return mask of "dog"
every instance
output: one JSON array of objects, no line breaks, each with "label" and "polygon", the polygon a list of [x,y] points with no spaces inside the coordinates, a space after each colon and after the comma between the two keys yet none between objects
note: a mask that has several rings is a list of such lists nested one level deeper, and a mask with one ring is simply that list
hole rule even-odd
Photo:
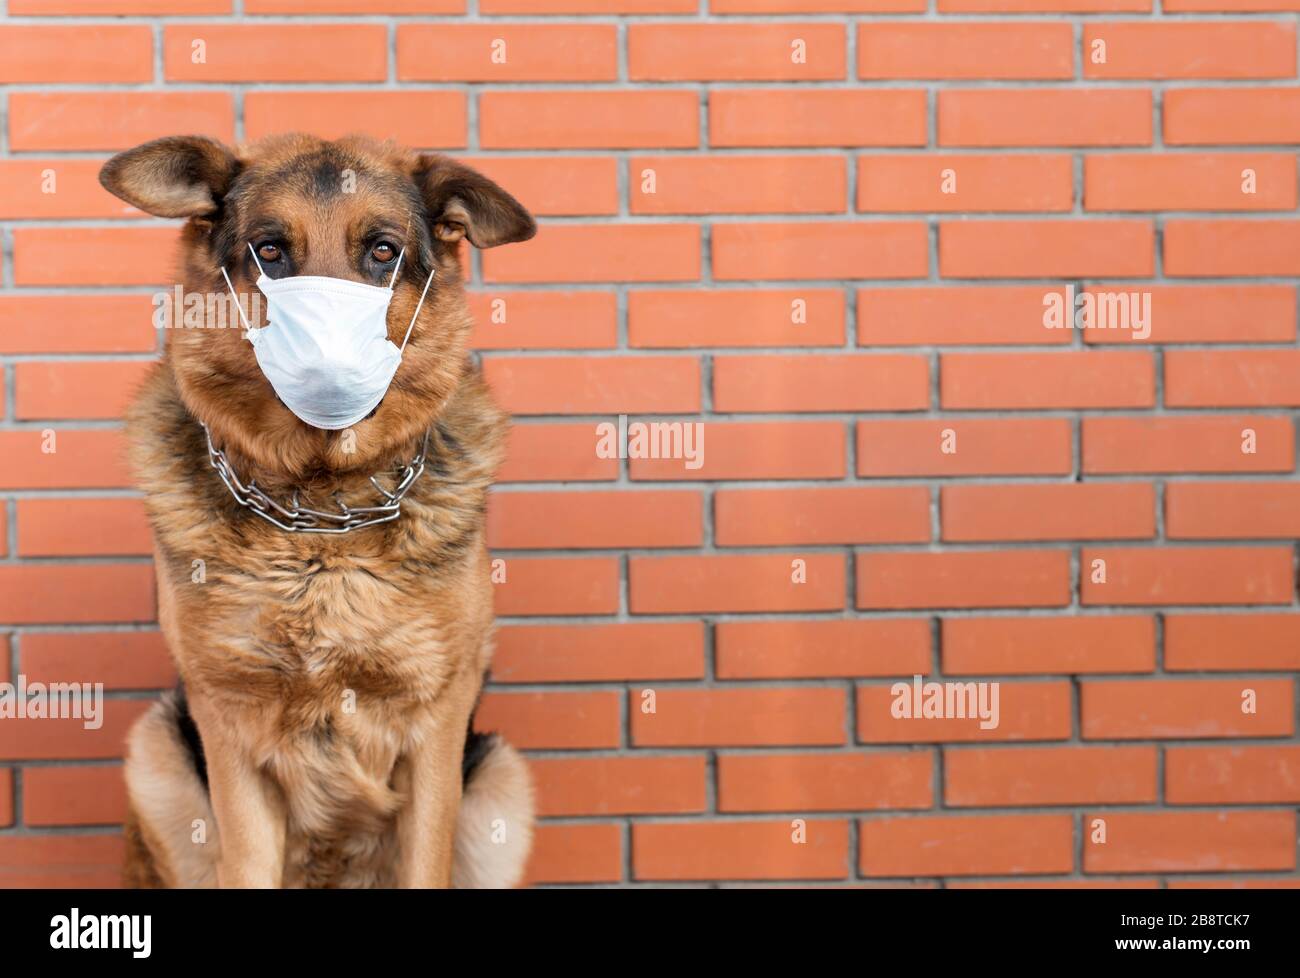
[{"label": "dog", "polygon": [[[532,789],[522,757],[498,737],[474,732],[473,714],[491,656],[492,598],[484,530],[486,495],[502,457],[507,418],[493,403],[466,346],[472,322],[463,290],[462,240],[482,249],[529,239],[537,229],[526,208],[490,179],[451,159],[357,136],[330,141],[293,133],[234,148],[203,136],[162,138],[115,155],[101,168],[100,181],[109,192],[151,215],[182,219],[180,283],[187,294],[237,294],[241,317],[288,284],[369,302],[396,277],[379,338],[404,347],[391,381],[370,413],[341,428],[309,424],[251,337],[289,328],[273,320],[219,329],[209,302],[200,328],[169,329],[166,350],[127,412],[128,453],[153,531],[160,625],[181,682],[136,722],[127,738],[126,884],[144,887],[506,887],[520,880],[532,838]],[[334,328],[325,316],[304,330]]]}]

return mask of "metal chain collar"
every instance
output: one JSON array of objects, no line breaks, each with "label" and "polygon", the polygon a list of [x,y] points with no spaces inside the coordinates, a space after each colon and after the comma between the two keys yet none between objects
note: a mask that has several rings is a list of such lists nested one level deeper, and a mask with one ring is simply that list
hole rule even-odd
[{"label": "metal chain collar", "polygon": [[297,490],[286,508],[272,499],[252,480],[245,486],[232,468],[224,452],[216,448],[206,425],[201,423],[206,437],[210,463],[237,502],[286,532],[339,534],[398,519],[402,500],[424,471],[429,442],[429,431],[425,433],[421,447],[413,459],[400,469],[397,484],[392,491],[384,489],[373,475],[370,481],[384,499],[377,506],[349,507],[335,494],[333,499],[340,509],[336,512],[319,511],[300,505]]}]

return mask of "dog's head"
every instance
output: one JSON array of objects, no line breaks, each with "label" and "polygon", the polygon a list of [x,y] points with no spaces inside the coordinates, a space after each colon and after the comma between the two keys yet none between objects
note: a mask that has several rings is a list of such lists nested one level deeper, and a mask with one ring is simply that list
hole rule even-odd
[{"label": "dog's head", "polygon": [[[184,404],[222,443],[267,468],[292,473],[318,467],[360,469],[418,436],[433,420],[463,377],[470,320],[462,285],[461,240],[481,248],[524,240],[535,234],[535,224],[525,209],[503,189],[472,169],[438,154],[420,154],[358,136],[330,142],[304,135],[284,135],[233,149],[206,137],[171,137],[147,143],[109,159],[100,180],[110,192],[153,216],[188,219],[182,235],[181,285],[186,295],[225,295],[224,266],[241,296],[257,296],[255,251],[268,277],[323,276],[387,286],[400,252],[405,251],[388,316],[389,339],[400,346],[431,270],[435,274],[393,382],[377,410],[346,433],[313,428],[297,418],[279,400],[259,368],[252,348],[238,328],[179,328],[169,334],[168,354]],[[231,306],[204,301],[202,315],[208,320]]]}]

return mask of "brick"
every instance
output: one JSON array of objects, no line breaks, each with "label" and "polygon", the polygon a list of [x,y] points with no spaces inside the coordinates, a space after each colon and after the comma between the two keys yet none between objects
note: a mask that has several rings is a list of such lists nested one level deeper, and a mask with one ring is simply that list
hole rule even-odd
[{"label": "brick", "polygon": [[1186,872],[1264,870],[1288,870],[1295,869],[1296,825],[1294,812],[1264,812],[1084,813],[1085,825],[1098,818],[1106,822],[1105,844],[1085,840],[1083,856],[1085,872]]},{"label": "brick", "polygon": [[545,481],[606,481],[618,478],[619,460],[611,458],[600,458],[595,450],[601,436],[593,422],[565,424],[512,424],[508,435],[506,459],[498,474],[498,483],[521,483]]},{"label": "brick", "polygon": [[[1176,79],[1207,78],[1239,79],[1296,77],[1296,37],[1293,23],[1215,20],[1200,22],[1126,22],[1085,24],[1083,40],[1083,75],[1090,79]],[[1104,41],[1105,61],[1097,64],[1090,55],[1099,40]]]},{"label": "brick", "polygon": [[147,556],[153,553],[152,540],[142,501],[138,499],[35,498],[17,500],[17,548],[19,556],[32,557],[73,556]]},{"label": "brick", "polygon": [[1208,889],[1223,890],[1246,889],[1294,889],[1300,886],[1300,879],[1293,877],[1270,877],[1251,879],[1236,877],[1217,877],[1205,879],[1172,878],[1167,881],[1167,889]]},{"label": "brick", "polygon": [[720,489],[714,495],[715,539],[719,546],[767,546],[927,542],[930,538],[930,502],[927,488],[919,486],[875,487],[739,490]]},{"label": "brick", "polygon": [[[0,296],[0,354],[87,353],[136,353],[154,351],[156,344],[156,332],[150,321],[153,308],[150,295],[96,293],[91,295],[31,294],[12,294]],[[33,328],[33,323],[58,322],[58,330]]]},{"label": "brick", "polygon": [[611,24],[506,24],[402,23],[397,26],[396,69],[398,81],[487,82],[533,81],[612,81],[618,78],[618,28]]},{"label": "brick", "polygon": [[121,14],[133,15],[186,14],[228,13],[232,12],[232,0],[9,0],[8,13],[15,15],[94,15],[101,16]]},{"label": "brick", "polygon": [[753,679],[871,677],[918,674],[930,671],[930,623],[924,619],[849,619],[722,621],[715,625],[716,674],[719,679]]},{"label": "brick", "polygon": [[1037,890],[1142,889],[1160,889],[1159,880],[1148,878],[1063,879],[1059,880],[1035,877],[1025,880],[1005,880],[973,881],[951,880],[945,882],[945,889],[1032,889]]},{"label": "brick", "polygon": [[479,97],[479,146],[484,149],[592,149],[641,148],[661,149],[694,147],[699,144],[698,99],[695,92],[672,90],[622,91],[533,91],[483,92]]},{"label": "brick", "polygon": [[86,151],[127,149],[143,142],[181,131],[231,141],[234,135],[234,106],[230,92],[182,91],[131,91],[91,92],[14,92],[9,95],[9,147],[11,151]]},{"label": "brick", "polygon": [[483,281],[505,283],[694,281],[699,277],[701,262],[700,233],[698,227],[681,224],[644,224],[640,225],[548,225],[532,241],[483,255]]},{"label": "brick", "polygon": [[1085,616],[944,618],[941,623],[942,668],[946,675],[1011,675],[1152,672],[1155,666],[1155,622],[1153,617],[1134,615]]},{"label": "brick", "polygon": [[713,233],[712,271],[717,280],[870,278],[877,279],[924,277],[929,270],[928,235],[924,222],[905,222],[739,223],[714,225]]},{"label": "brick", "polygon": [[789,821],[709,821],[634,824],[632,829],[633,873],[635,880],[686,880],[843,879],[847,874],[849,855],[848,823],[842,820],[809,819],[805,824],[805,837],[796,844]]},{"label": "brick", "polygon": [[680,156],[634,157],[627,162],[631,214],[676,214],[843,213],[848,199],[845,161],[832,156]]},{"label": "brick", "polygon": [[6,51],[6,57],[0,65],[0,83],[36,84],[91,83],[136,83],[153,81],[153,34],[148,25],[120,25],[54,26],[25,24],[0,26],[0,47]]},{"label": "brick", "polygon": [[18,285],[147,285],[170,286],[179,252],[178,228],[151,226],[97,228],[57,227],[21,227],[13,230],[14,283]]},{"label": "brick", "polygon": [[622,879],[622,829],[617,823],[584,823],[564,824],[542,823],[536,827],[524,885],[539,883],[614,882]]},{"label": "brick", "polygon": [[[164,78],[174,82],[250,82],[383,81],[387,73],[387,31],[383,25],[370,23],[304,24],[241,23],[237,24],[189,23],[163,26]],[[197,40],[205,45],[203,62],[194,61]]]},{"label": "brick", "polygon": [[106,766],[26,767],[23,772],[24,825],[33,826],[63,826],[119,824],[125,819],[127,807],[126,790],[121,766]]},{"label": "brick", "polygon": [[1073,77],[1073,33],[1069,23],[989,23],[859,23],[857,39],[858,78],[870,80],[893,79],[1062,79]]},{"label": "brick", "polygon": [[1152,9],[1152,0],[938,0],[937,9],[942,13],[1045,13],[1144,12],[1149,13]]},{"label": "brick", "polygon": [[1294,143],[1300,136],[1300,88],[1233,88],[1204,89],[1192,88],[1169,89],[1163,95],[1163,121],[1165,142],[1170,145],[1220,144],[1231,145]]},{"label": "brick", "polygon": [[1016,212],[1069,211],[1073,203],[1072,160],[1066,155],[893,154],[858,157],[857,210],[861,212]]},{"label": "brick", "polygon": [[1073,471],[1071,423],[1067,419],[1049,418],[981,419],[965,418],[863,421],[857,425],[858,475],[876,477],[901,477],[981,475],[1065,475]]},{"label": "brick", "polygon": [[740,14],[823,13],[919,13],[925,10],[924,0],[711,0],[709,9],[711,14]]},{"label": "brick", "polygon": [[504,582],[494,581],[495,608],[498,615],[608,614],[617,611],[619,603],[618,560],[608,557],[553,558],[523,558],[511,556],[500,566],[505,575]]},{"label": "brick", "polygon": [[531,549],[697,547],[703,540],[703,499],[697,492],[643,490],[639,491],[527,492],[497,492],[492,495],[488,511],[488,546],[494,549]]},{"label": "brick", "polygon": [[613,293],[601,291],[553,291],[537,292],[494,289],[468,294],[469,307],[475,323],[470,346],[479,350],[552,349],[607,349],[617,346],[617,299]]},{"label": "brick", "polygon": [[147,564],[58,565],[52,564],[13,564],[0,566],[0,622],[19,624],[81,622],[145,622],[154,618],[153,569]]},{"label": "brick", "polygon": [[[92,722],[84,712],[82,718],[8,718],[0,728],[0,761],[67,759],[117,759],[122,757],[125,737],[133,722],[152,705],[152,700],[103,699],[98,716]],[[98,728],[86,728],[85,723],[99,723]]]},{"label": "brick", "polygon": [[1165,403],[1172,407],[1257,406],[1281,406],[1300,407],[1300,349],[1283,350],[1169,350],[1165,359]]},{"label": "brick", "polygon": [[274,133],[289,131],[309,132],[327,139],[336,139],[351,133],[364,133],[379,138],[392,138],[403,144],[415,147],[442,148],[464,147],[467,143],[467,107],[464,93],[448,91],[416,91],[338,90],[325,91],[279,91],[255,90],[244,93],[245,132],[248,139],[258,139]]},{"label": "brick", "polygon": [[[1143,284],[1139,294],[1150,294],[1150,334],[1142,343],[1192,343],[1293,342],[1296,334],[1295,290],[1288,286],[1262,285],[1195,285],[1151,286]],[[1138,341],[1133,329],[1086,329],[1082,335],[1085,343],[1128,344]],[[1132,284],[1098,286],[1084,291],[1099,297],[1133,292]],[[1106,302],[1106,298],[1096,298],[1097,303]]]},{"label": "brick", "polygon": [[718,808],[720,812],[795,812],[930,808],[932,804],[932,758],[929,752],[909,751],[888,753],[748,754],[724,754],[718,758]]},{"label": "brick", "polygon": [[1171,614],[1165,616],[1165,669],[1172,671],[1189,670],[1204,671],[1271,670],[1300,671],[1300,615],[1280,613],[1252,613],[1248,614]]},{"label": "brick", "polygon": [[706,811],[706,764],[704,755],[663,757],[592,757],[534,758],[528,763],[537,787],[537,814],[543,817],[568,816],[687,813]]},{"label": "brick", "polygon": [[589,357],[494,357],[484,362],[484,375],[501,405],[514,414],[545,414],[690,413],[700,411],[700,364],[691,357]]},{"label": "brick", "polygon": [[[1150,739],[1290,736],[1293,732],[1293,690],[1289,679],[1247,679],[1112,681],[1095,680],[1082,683],[1080,696],[1081,734],[1086,739]],[[1244,692],[1255,691],[1257,713],[1243,713]]]},{"label": "brick", "polygon": [[120,834],[73,835],[57,834],[0,836],[0,886],[7,888],[110,888],[120,886],[124,854],[123,839]]},{"label": "brick", "polygon": [[633,290],[628,293],[628,342],[631,347],[653,348],[841,346],[844,341],[845,304],[843,292],[828,289],[762,290],[739,289],[737,290]]},{"label": "brick", "polygon": [[[619,162],[613,158],[588,156],[539,156],[477,157],[460,157],[464,162],[504,187],[535,215],[614,215],[619,211]],[[592,293],[570,293],[569,298],[575,302],[603,297]],[[555,298],[549,294],[539,294],[533,298]]]},{"label": "brick", "polygon": [[161,634],[157,631],[85,631],[69,632],[48,631],[25,633],[20,640],[20,669],[30,682],[103,682],[106,690],[144,690],[165,689],[174,686],[177,676]]},{"label": "brick", "polygon": [[1006,409],[1151,407],[1155,402],[1155,363],[1149,353],[1137,351],[1065,351],[1045,353],[943,353],[940,363],[940,403],[945,409],[966,410]]},{"label": "brick", "polygon": [[611,691],[585,692],[487,692],[482,696],[476,709],[474,724],[477,730],[499,732],[508,742],[521,749],[557,749],[612,748],[620,745],[619,695]]},{"label": "brick", "polygon": [[364,14],[387,13],[402,14],[425,13],[457,14],[466,12],[466,0],[244,0],[245,13],[279,13],[290,14],[313,13],[359,13]]},{"label": "brick", "polygon": [[59,158],[0,160],[0,217],[24,219],[93,218],[128,218],[143,217],[144,213],[111,195],[99,185],[98,176],[103,161]]},{"label": "brick", "polygon": [[925,90],[771,89],[756,90],[711,90],[708,97],[709,145],[716,147],[786,146],[795,147],[888,146],[926,146],[927,102]]},{"label": "brick", "polygon": [[1166,800],[1171,804],[1295,804],[1300,797],[1300,746],[1271,746],[1201,747],[1174,747],[1166,750]]},{"label": "brick", "polygon": [[599,14],[603,15],[626,14],[677,14],[697,12],[698,6],[695,0],[481,0],[479,8],[482,14],[521,14],[534,15],[557,14]]},{"label": "brick", "polygon": [[705,421],[702,466],[694,470],[685,468],[682,460],[631,459],[629,469],[632,479],[714,480],[843,478],[846,468],[845,434],[840,422],[725,422]]},{"label": "brick", "polygon": [[[1256,472],[1294,471],[1295,464],[1293,423],[1289,418],[1262,416],[1203,416],[1159,417],[1093,417],[1082,419],[1082,465],[1084,473],[1111,474],[1119,473]],[[1247,433],[1253,433],[1254,452],[1242,451],[1252,443]]]},{"label": "brick", "polygon": [[1005,278],[1142,277],[1154,275],[1154,229],[1149,221],[1121,219],[1092,219],[1085,221],[1006,221],[972,220],[939,224],[939,267],[941,276],[956,278]]},{"label": "brick", "polygon": [[1294,0],[1168,0],[1161,8],[1169,12],[1187,12],[1202,11],[1219,12],[1230,11],[1239,12],[1272,11],[1284,11],[1297,9],[1293,6]]},{"label": "brick", "polygon": [[[1100,211],[1292,210],[1296,209],[1296,163],[1291,155],[1238,153],[1222,154],[1164,153],[1160,154],[1087,155],[1084,161],[1084,209]],[[1253,185],[1248,193],[1245,170],[1254,171]]]},{"label": "brick", "polygon": [[857,608],[864,609],[962,608],[1022,606],[1027,607],[1046,607],[1068,605],[1070,589],[1068,553],[1056,550],[1019,550],[1011,551],[889,552],[863,552],[857,554]]},{"label": "brick", "polygon": [[[1072,707],[1069,682],[1060,681],[999,683],[997,726],[984,728],[979,716],[943,718],[894,717],[895,684],[860,686],[857,691],[857,737],[860,742],[870,744],[896,744],[1065,740],[1070,736]],[[914,681],[902,680],[898,693],[911,701]]]},{"label": "brick", "polygon": [[1171,483],[1166,488],[1166,530],[1168,538],[1213,539],[1300,539],[1300,484],[1292,483],[1196,482],[1192,483]]},{"label": "brick", "polygon": [[805,81],[845,79],[846,75],[846,34],[841,24],[772,22],[768,23],[632,23],[627,26],[628,77],[635,81]]},{"label": "brick", "polygon": [[950,806],[992,806],[1003,807],[1094,804],[1145,804],[1158,802],[1157,773],[1157,748],[1149,746],[1127,747],[970,748],[944,749],[944,800]]},{"label": "brick", "polygon": [[836,353],[820,355],[743,355],[715,357],[713,364],[713,407],[720,412],[778,411],[783,412],[925,410],[930,402],[929,362],[926,357],[911,355],[862,355]]},{"label": "brick", "polygon": [[1068,815],[1007,815],[999,816],[932,816],[868,819],[859,822],[859,870],[867,877],[960,876],[1003,874],[1066,873],[1073,869],[1073,818]]},{"label": "brick", "polygon": [[1004,146],[1146,146],[1152,143],[1152,92],[1134,89],[975,89],[942,90],[937,93],[938,145],[981,147]]},{"label": "brick", "polygon": [[65,419],[119,419],[153,365],[151,361],[32,361],[15,364],[15,418],[22,420]]},{"label": "brick", "polygon": [[[1115,605],[1284,604],[1292,602],[1295,591],[1290,547],[1162,547],[1085,549],[1080,554],[1080,602],[1085,605]],[[1104,560],[1106,582],[1094,583],[1093,561]]]},{"label": "brick", "polygon": [[1171,276],[1259,276],[1268,275],[1293,276],[1300,272],[1300,222],[1284,220],[1259,221],[1241,220],[1205,220],[1189,219],[1166,221],[1163,240],[1166,273]]},{"label": "brick", "polygon": [[498,628],[491,675],[495,683],[587,682],[644,680],[701,679],[704,675],[704,625],[697,621],[675,621],[574,625],[508,625]]},{"label": "brick", "polygon": [[1115,483],[1075,483],[1028,485],[979,485],[943,486],[940,496],[942,539],[948,542],[979,542],[1013,540],[1149,539],[1155,537],[1155,490],[1150,483]]},{"label": "brick", "polygon": [[645,712],[643,690],[630,689],[628,700],[632,744],[638,747],[755,746],[839,746],[845,742],[846,728],[845,697],[843,688],[803,687],[744,689],[665,688],[654,690],[654,713]]},{"label": "brick", "polygon": [[0,432],[0,489],[118,488],[127,486],[130,480],[125,463],[125,447],[120,430],[61,430],[29,428]]},{"label": "brick", "polygon": [[631,558],[629,572],[630,605],[633,613],[686,613],[716,611],[818,611],[842,609],[844,601],[844,565],[841,557],[830,555],[789,556],[776,554]]}]

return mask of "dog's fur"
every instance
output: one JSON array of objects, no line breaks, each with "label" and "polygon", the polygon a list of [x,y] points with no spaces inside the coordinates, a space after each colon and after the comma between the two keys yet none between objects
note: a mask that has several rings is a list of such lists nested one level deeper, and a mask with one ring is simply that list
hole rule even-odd
[{"label": "dog's fur", "polygon": [[[492,599],[483,529],[486,494],[502,454],[506,423],[466,356],[470,320],[462,287],[461,238],[483,248],[531,237],[535,224],[519,203],[490,180],[451,160],[357,137],[332,142],[296,135],[276,137],[234,150],[202,137],[168,137],[117,155],[104,166],[100,181],[117,196],[154,215],[183,218],[181,283],[188,293],[224,293],[223,265],[241,294],[252,295],[257,272],[247,244],[279,241],[282,257],[265,267],[269,276],[320,275],[384,285],[391,271],[372,250],[379,239],[407,249],[388,318],[389,338],[400,345],[430,269],[437,273],[391,386],[377,410],[346,432],[323,431],[301,422],[276,398],[240,329],[176,329],[127,418],[132,462],[154,531],[160,624],[184,685],[139,720],[128,737],[127,883],[144,886],[509,886],[520,879],[531,838],[531,787],[521,757],[499,739],[467,733],[491,651]],[[394,521],[340,535],[287,533],[238,505],[211,467],[201,421],[245,484],[251,479],[273,498],[331,509],[334,495],[353,506],[377,503],[372,473],[388,488],[430,431],[428,466]]]}]

